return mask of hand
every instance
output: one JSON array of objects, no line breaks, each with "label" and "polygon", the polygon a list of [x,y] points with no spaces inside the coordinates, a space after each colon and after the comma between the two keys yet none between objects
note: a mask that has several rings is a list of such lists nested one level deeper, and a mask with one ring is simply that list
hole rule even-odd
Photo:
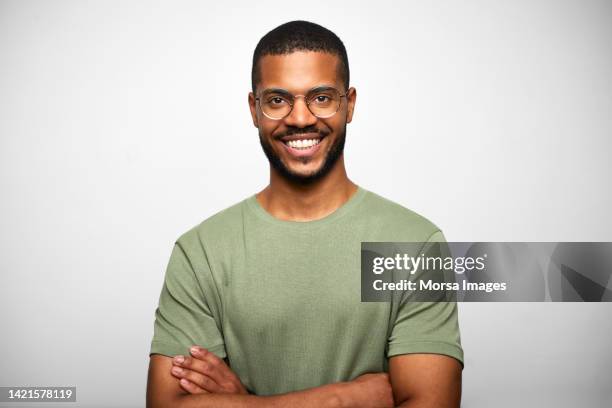
[{"label": "hand", "polygon": [[173,376],[177,377],[182,388],[191,394],[214,393],[249,394],[241,382],[239,378],[227,365],[224,361],[211,352],[203,348],[194,345],[190,350],[191,357],[179,355],[173,358],[173,366],[171,370]]},{"label": "hand", "polygon": [[347,390],[348,406],[354,406],[366,408],[390,408],[395,407],[392,389],[389,379],[389,375],[385,372],[373,373],[364,374],[347,383]]}]

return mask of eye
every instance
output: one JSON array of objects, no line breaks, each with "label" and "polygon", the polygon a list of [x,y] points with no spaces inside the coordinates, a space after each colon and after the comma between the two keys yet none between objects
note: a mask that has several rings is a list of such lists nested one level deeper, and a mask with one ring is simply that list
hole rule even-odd
[{"label": "eye", "polygon": [[332,94],[328,92],[320,92],[311,96],[309,99],[311,104],[321,107],[326,107],[330,106],[335,102],[337,98]]},{"label": "eye", "polygon": [[288,103],[286,99],[282,97],[278,96],[272,96],[266,99],[266,103],[272,106],[281,106]]}]

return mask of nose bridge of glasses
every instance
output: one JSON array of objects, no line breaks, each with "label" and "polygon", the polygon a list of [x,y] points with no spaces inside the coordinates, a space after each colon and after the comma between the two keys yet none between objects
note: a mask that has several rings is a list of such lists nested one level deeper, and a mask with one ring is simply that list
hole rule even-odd
[{"label": "nose bridge of glasses", "polygon": [[[305,108],[308,115],[315,116],[313,112],[310,109],[309,103],[307,95],[293,95],[293,100],[291,104],[291,111],[288,115],[293,115],[297,112],[295,111],[297,110],[301,110]],[[297,101],[298,97],[303,97],[303,102],[305,106],[302,108],[297,108],[296,110]]]},{"label": "nose bridge of glasses", "polygon": [[303,98],[303,100],[306,106],[308,107],[309,104],[308,97],[307,95],[294,95],[292,96],[293,102],[292,100],[292,105],[295,105],[296,102],[299,97]]}]

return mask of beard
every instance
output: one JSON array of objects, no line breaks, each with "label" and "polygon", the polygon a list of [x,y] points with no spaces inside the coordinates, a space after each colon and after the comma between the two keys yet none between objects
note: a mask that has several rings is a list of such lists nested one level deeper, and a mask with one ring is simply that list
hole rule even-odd
[{"label": "beard", "polygon": [[[346,122],[342,130],[333,143],[324,159],[322,164],[319,169],[309,174],[302,174],[291,171],[282,161],[273,149],[269,141],[259,133],[260,144],[271,166],[285,179],[293,184],[304,185],[309,185],[323,178],[329,173],[343,153],[346,136]],[[296,135],[296,132],[291,133]]]}]

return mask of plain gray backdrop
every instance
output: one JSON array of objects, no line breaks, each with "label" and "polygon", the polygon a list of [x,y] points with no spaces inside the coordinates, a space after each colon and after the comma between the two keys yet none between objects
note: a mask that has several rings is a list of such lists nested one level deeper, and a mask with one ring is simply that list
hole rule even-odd
[{"label": "plain gray backdrop", "polygon": [[[269,168],[251,121],[247,104],[252,53],[261,36],[286,20],[305,19],[324,25],[340,36],[347,48],[357,101],[353,123],[348,125],[345,154],[349,175],[358,184],[420,213],[441,227],[449,241],[612,241],[612,163],[612,3],[608,1],[502,1],[352,2],[57,1],[0,1],[0,386],[77,385],[78,407],[143,407],[154,313],[173,242],[181,234],[209,216],[264,188]],[[554,303],[460,304],[460,320],[465,357],[463,407],[609,407],[612,403],[612,304]]]}]

